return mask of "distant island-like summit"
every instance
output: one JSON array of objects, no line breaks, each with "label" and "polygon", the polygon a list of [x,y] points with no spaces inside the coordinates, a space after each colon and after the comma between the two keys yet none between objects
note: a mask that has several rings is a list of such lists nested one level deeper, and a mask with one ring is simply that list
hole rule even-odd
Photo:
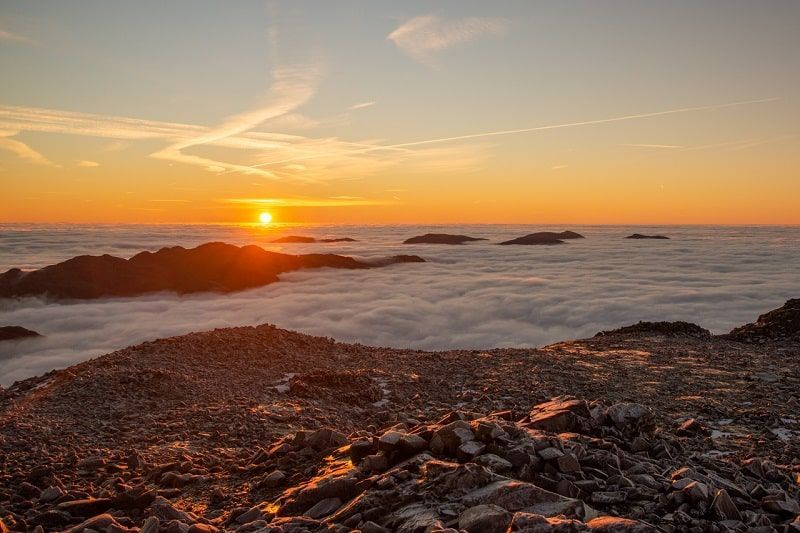
[{"label": "distant island-like summit", "polygon": [[38,332],[19,326],[0,326],[0,341],[15,340],[24,338],[37,337],[41,336]]},{"label": "distant island-like summit", "polygon": [[14,268],[0,275],[0,297],[43,296],[60,299],[83,299],[134,296],[152,292],[169,291],[183,294],[201,292],[229,292],[253,288],[278,281],[279,274],[300,269],[326,267],[348,269],[365,269],[397,263],[424,262],[423,258],[412,255],[399,255],[373,261],[358,260],[351,257],[332,254],[315,254],[293,255],[271,252],[254,245],[238,246],[216,242],[188,249],[179,246],[164,248],[156,252],[144,251],[127,260],[109,255],[95,256],[79,256],[60,263],[29,272]]},{"label": "distant island-like summit", "polygon": [[561,232],[538,232],[499,243],[502,245],[551,245],[564,244],[564,240],[573,239],[581,239],[585,236],[572,231],[563,231]]},{"label": "distant island-like summit", "polygon": [[648,239],[667,240],[671,238],[661,235],[647,235],[636,233],[626,237],[626,239]]},{"label": "distant island-like summit", "polygon": [[460,235],[439,233],[429,233],[422,235],[413,237],[408,239],[403,242],[405,244],[439,244],[458,245],[470,242],[488,240],[484,238],[472,237],[464,235]]}]

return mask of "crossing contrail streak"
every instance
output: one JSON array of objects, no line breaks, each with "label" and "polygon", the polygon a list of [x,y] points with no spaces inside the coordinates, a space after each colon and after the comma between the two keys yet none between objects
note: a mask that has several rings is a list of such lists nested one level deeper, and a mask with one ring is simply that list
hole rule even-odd
[{"label": "crossing contrail streak", "polygon": [[[766,98],[762,99],[747,100],[720,104],[687,107],[647,113],[626,115],[601,119],[539,126],[526,128],[478,133],[416,141],[383,146],[378,146],[345,152],[347,155],[369,153],[384,150],[391,150],[463,140],[467,140],[524,133],[550,130],[602,124],[657,117],[674,114],[720,109],[775,101],[779,98]],[[262,163],[250,166],[249,168],[255,168],[323,157],[337,154],[328,153],[290,158]]]}]

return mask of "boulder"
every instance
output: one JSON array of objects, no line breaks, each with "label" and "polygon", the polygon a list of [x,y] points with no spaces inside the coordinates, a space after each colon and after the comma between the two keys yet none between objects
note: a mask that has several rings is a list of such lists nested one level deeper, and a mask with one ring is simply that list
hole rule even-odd
[{"label": "boulder", "polygon": [[499,506],[488,504],[490,505],[479,505],[468,508],[461,513],[458,518],[458,529],[470,533],[505,533],[513,517],[512,513]]}]

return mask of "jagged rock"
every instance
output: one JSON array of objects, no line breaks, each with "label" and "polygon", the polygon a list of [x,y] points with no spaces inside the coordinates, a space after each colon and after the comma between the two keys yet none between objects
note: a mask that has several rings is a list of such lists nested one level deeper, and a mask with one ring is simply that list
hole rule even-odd
[{"label": "jagged rock", "polygon": [[40,493],[39,497],[39,501],[46,503],[51,502],[60,498],[64,494],[63,490],[59,487],[55,486],[51,486]]},{"label": "jagged rock", "polygon": [[462,500],[465,505],[493,504],[512,512],[524,510],[534,512],[545,516],[564,515],[570,517],[583,518],[592,516],[593,512],[579,500],[566,498],[555,493],[547,491],[533,484],[512,480],[499,480],[465,495]]},{"label": "jagged rock", "polygon": [[530,427],[546,431],[557,433],[574,431],[579,433],[584,427],[585,420],[590,417],[588,406],[585,401],[567,397],[560,397],[535,406],[530,413]]},{"label": "jagged rock", "polygon": [[471,429],[470,424],[464,421],[458,420],[439,428],[434,434],[430,442],[430,448],[434,453],[441,454],[445,453],[449,455],[454,455],[460,446],[466,443],[474,440],[474,435]]},{"label": "jagged rock", "polygon": [[158,518],[154,516],[149,516],[144,522],[140,530],[140,533],[158,533],[159,527],[160,522]]},{"label": "jagged rock", "polygon": [[371,438],[366,440],[359,440],[351,443],[349,450],[350,457],[353,463],[357,463],[365,457],[373,453],[375,446]]},{"label": "jagged rock", "polygon": [[474,462],[485,467],[494,472],[501,473],[509,470],[513,468],[512,463],[494,454],[487,453],[475,457]]},{"label": "jagged rock", "polygon": [[[128,528],[123,527],[116,521],[112,515],[108,514],[100,514],[89,519],[73,527],[64,530],[63,533],[80,533],[84,531],[105,531],[122,533],[128,531]],[[141,533],[146,533],[142,527]]]},{"label": "jagged rock", "polygon": [[379,437],[378,442],[378,449],[387,452],[391,452],[399,447],[400,443],[404,436],[404,434],[398,431],[390,430]]},{"label": "jagged rock", "polygon": [[473,507],[468,508],[462,512],[458,518],[458,524],[459,530],[465,530],[470,533],[504,533],[511,522],[513,515],[503,508],[495,505],[478,505]]},{"label": "jagged rock", "polygon": [[192,513],[186,512],[176,508],[172,503],[162,496],[157,496],[151,506],[151,511],[155,517],[162,521],[169,521],[174,520],[188,524],[198,522],[198,517]]},{"label": "jagged rock", "polygon": [[732,520],[740,522],[743,521],[743,517],[725,489],[719,489],[716,493],[711,505],[718,518],[722,520]]},{"label": "jagged rock", "polygon": [[796,516],[800,511],[800,505],[797,500],[790,497],[785,493],[770,495],[763,497],[761,503],[764,510],[778,514]]},{"label": "jagged rock", "polygon": [[317,519],[330,515],[341,507],[343,502],[338,498],[327,498],[318,502],[303,514],[306,516]]},{"label": "jagged rock", "polygon": [[613,423],[619,430],[628,435],[636,435],[641,432],[645,431],[650,432],[653,428],[655,419],[652,410],[645,406],[635,403],[618,403],[609,407],[606,413]]},{"label": "jagged rock", "polygon": [[636,520],[618,517],[604,516],[594,518],[586,524],[593,533],[654,533],[658,531],[655,527]]},{"label": "jagged rock", "polygon": [[88,498],[86,499],[74,500],[61,503],[57,505],[57,509],[68,513],[73,516],[80,517],[91,517],[103,513],[112,507],[112,500],[108,498]]}]

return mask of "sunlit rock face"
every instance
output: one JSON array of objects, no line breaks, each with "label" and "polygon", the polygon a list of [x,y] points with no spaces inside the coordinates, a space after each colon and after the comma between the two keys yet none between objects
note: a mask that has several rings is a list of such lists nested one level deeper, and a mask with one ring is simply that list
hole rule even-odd
[{"label": "sunlit rock face", "polygon": [[0,277],[0,297],[13,297],[39,295],[65,299],[87,299],[114,296],[133,296],[152,292],[167,291],[183,294],[199,292],[231,292],[269,284],[278,281],[279,274],[301,269],[327,267],[345,269],[364,269],[396,263],[425,261],[417,256],[395,256],[369,262],[333,254],[291,255],[267,251],[252,245],[240,247],[222,243],[208,243],[189,250],[179,246],[161,249],[155,253],[144,251],[127,260],[109,255],[95,256],[81,256],[31,272],[23,272],[18,269],[9,270]]}]

